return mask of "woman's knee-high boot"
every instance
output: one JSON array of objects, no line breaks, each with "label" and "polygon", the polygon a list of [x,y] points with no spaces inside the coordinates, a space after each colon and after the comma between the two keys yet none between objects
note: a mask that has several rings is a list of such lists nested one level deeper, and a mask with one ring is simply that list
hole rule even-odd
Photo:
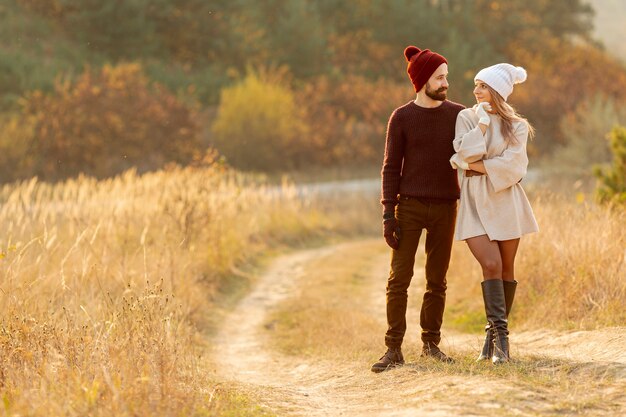
[{"label": "woman's knee-high boot", "polygon": [[492,360],[493,364],[499,364],[508,361],[509,357],[508,334],[508,325],[506,315],[506,306],[503,280],[495,279],[483,281],[481,284],[487,319],[490,325],[493,336],[494,346]]},{"label": "woman's knee-high boot", "polygon": [[493,355],[493,334],[492,329],[490,324],[485,325],[485,340],[481,351],[477,359],[477,361],[491,360],[491,358]]},{"label": "woman's knee-high boot", "polygon": [[[486,336],[481,352],[478,357],[476,361],[491,360],[493,353],[493,334],[492,329],[490,324],[488,323],[485,327]],[[504,292],[505,296],[506,311],[506,315],[507,321],[512,307],[516,291],[517,281],[503,281]]]},{"label": "woman's knee-high boot", "polygon": [[506,308],[507,330],[507,358],[510,359],[510,344],[508,344],[508,318],[511,311],[515,295],[517,285],[517,281],[503,281],[503,286],[505,298]]}]

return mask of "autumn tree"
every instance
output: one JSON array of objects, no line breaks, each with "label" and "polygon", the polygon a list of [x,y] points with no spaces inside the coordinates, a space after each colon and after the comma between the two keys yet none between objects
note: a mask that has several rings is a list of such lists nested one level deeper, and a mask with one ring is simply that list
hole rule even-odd
[{"label": "autumn tree", "polygon": [[23,104],[23,117],[33,129],[33,173],[47,179],[57,179],[75,175],[81,172],[98,177],[109,176],[135,166],[141,171],[159,168],[168,162],[188,163],[197,152],[202,152],[199,137],[200,127],[196,117],[196,110],[178,99],[159,85],[149,82],[137,64],[122,64],[117,66],[106,66],[99,71],[87,70],[76,82],[58,81],[53,94],[46,94],[36,91],[27,95]]},{"label": "autumn tree", "polygon": [[235,167],[254,170],[278,171],[301,167],[311,157],[308,153],[309,145],[309,128],[305,123],[303,109],[296,104],[292,90],[284,80],[284,72],[278,71],[251,71],[240,83],[222,90],[217,116],[212,127],[214,147]]}]

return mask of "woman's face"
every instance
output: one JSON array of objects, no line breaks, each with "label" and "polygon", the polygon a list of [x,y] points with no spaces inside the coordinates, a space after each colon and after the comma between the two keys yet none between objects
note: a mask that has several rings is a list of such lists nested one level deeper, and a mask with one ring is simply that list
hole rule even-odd
[{"label": "woman's face", "polygon": [[477,101],[477,103],[486,102],[491,103],[492,97],[488,89],[486,84],[480,80],[475,80],[475,87],[473,91]]}]

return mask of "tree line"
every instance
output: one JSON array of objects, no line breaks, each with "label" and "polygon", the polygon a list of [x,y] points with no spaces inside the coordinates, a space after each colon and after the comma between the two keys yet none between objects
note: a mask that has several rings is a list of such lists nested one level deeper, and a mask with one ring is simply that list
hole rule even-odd
[{"label": "tree line", "polygon": [[447,57],[450,64],[450,99],[471,105],[473,76],[481,68],[504,60],[525,67],[530,75],[526,86],[513,94],[510,101],[537,126],[538,136],[531,149],[535,154],[549,154],[568,144],[567,118],[580,113],[580,105],[598,96],[619,106],[626,98],[626,68],[591,38],[593,11],[583,0],[474,0],[356,0],[350,3],[334,0],[63,0],[10,0],[0,16],[0,34],[8,41],[0,49],[0,107],[4,129],[0,133],[4,182],[35,175],[48,179],[61,179],[82,172],[103,178],[135,165],[140,170],[158,169],[169,162],[186,164],[213,148],[237,168],[267,171],[343,164],[379,164],[388,114],[413,96],[402,51],[409,44],[438,51]]}]

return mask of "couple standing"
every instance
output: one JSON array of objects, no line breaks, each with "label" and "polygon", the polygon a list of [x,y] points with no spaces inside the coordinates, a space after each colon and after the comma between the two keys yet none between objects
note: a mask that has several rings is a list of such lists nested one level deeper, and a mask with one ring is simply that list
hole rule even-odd
[{"label": "couple standing", "polygon": [[[512,306],[517,282],[514,278],[514,261],[521,236],[538,230],[529,202],[519,182],[525,175],[528,162],[526,151],[527,138],[535,133],[532,126],[506,102],[515,84],[526,80],[526,70],[507,64],[499,64],[483,69],[476,74],[474,93],[478,104],[471,108],[446,100],[448,67],[446,59],[437,53],[410,46],[403,51],[408,63],[407,71],[418,97],[394,111],[389,120],[382,174],[383,231],[386,242],[392,248],[391,269],[386,292],[388,330],[384,339],[388,350],[371,369],[376,373],[404,363],[401,347],[406,329],[407,291],[412,278],[416,252],[422,231],[426,229],[425,247],[426,257],[426,288],[420,313],[421,337],[423,344],[422,355],[446,362],[454,361],[438,348],[446,295],[446,279],[453,239],[465,240],[471,252],[480,264],[484,279],[481,284],[487,320],[485,343],[478,359],[501,363],[509,361],[507,318]],[[460,196],[460,202],[457,218],[457,200]]]}]

